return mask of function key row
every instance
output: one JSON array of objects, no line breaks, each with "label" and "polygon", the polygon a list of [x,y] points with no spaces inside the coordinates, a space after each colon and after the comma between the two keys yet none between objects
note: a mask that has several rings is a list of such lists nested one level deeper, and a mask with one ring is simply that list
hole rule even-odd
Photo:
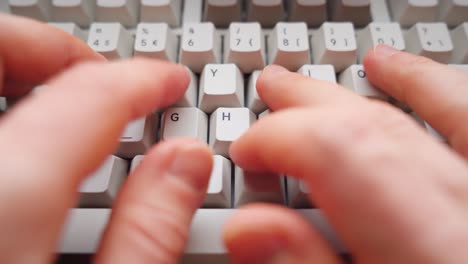
[{"label": "function key row", "polygon": [[379,44],[387,44],[397,49],[428,57],[442,63],[468,64],[468,21],[451,30],[443,23],[418,23],[407,30],[402,30],[398,23],[373,22],[363,29],[355,31],[353,24],[345,22],[326,22],[316,30],[309,30],[304,22],[280,22],[271,30],[262,30],[260,23],[231,23],[228,30],[217,30],[211,22],[184,24],[179,46],[179,39],[166,23],[140,23],[137,27],[135,37],[119,23],[92,23],[86,39],[86,34],[76,26],[67,23],[53,24],[86,41],[95,50],[109,59],[115,59],[136,56],[143,56],[168,60],[181,63],[188,66],[194,73],[200,73],[205,65],[211,63],[235,63],[244,74],[262,69],[268,64],[278,64],[296,72],[303,64],[332,64],[337,72],[341,72],[352,64],[361,63],[366,52]]},{"label": "function key row", "polygon": [[194,10],[191,11],[203,13],[198,21],[183,21],[183,23],[192,22],[210,21],[219,27],[227,27],[231,22],[250,21],[260,22],[264,27],[272,27],[279,21],[299,21],[307,23],[310,27],[317,27],[327,21],[346,21],[354,23],[358,27],[363,27],[373,21],[388,21],[389,14],[392,14],[393,21],[401,23],[405,27],[409,27],[418,22],[431,22],[442,21],[453,27],[467,21],[468,13],[468,0],[401,0],[396,1],[374,0],[294,0],[290,1],[274,0],[209,0],[203,1],[197,0],[57,0],[8,0],[8,5],[11,13],[30,17],[44,21],[73,22],[81,26],[87,27],[93,22],[118,22],[127,27],[133,27],[139,22],[165,22],[174,27],[181,25],[183,6]]}]

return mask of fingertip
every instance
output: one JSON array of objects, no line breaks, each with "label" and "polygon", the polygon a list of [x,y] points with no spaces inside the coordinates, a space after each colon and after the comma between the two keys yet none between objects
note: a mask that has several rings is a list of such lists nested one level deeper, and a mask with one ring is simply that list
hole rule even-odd
[{"label": "fingertip", "polygon": [[287,69],[281,66],[272,64],[273,65],[268,65],[262,72],[258,78],[257,83],[256,85],[258,94],[262,97],[262,95],[266,89],[273,87],[273,84],[275,84],[275,80],[277,80],[285,74],[290,73]]},{"label": "fingertip", "polygon": [[213,163],[212,152],[206,145],[197,140],[198,141],[190,141],[185,144],[180,145],[169,168],[169,173],[179,178],[187,183],[196,190],[201,192],[206,189],[212,169]]}]

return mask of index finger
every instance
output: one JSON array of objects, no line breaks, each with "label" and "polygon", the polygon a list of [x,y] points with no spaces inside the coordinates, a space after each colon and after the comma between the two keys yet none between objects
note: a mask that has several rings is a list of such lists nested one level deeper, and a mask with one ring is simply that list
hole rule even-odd
[{"label": "index finger", "polygon": [[0,94],[4,96],[21,96],[34,86],[39,84],[65,68],[79,61],[88,60],[105,60],[102,56],[93,51],[88,45],[77,38],[59,29],[40,22],[25,18],[2,14],[0,12],[0,80],[4,85],[3,90],[0,82]]}]

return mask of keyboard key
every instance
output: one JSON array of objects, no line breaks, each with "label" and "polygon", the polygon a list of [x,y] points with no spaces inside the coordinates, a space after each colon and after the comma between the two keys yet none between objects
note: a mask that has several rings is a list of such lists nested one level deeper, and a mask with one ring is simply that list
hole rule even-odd
[{"label": "keyboard key", "polygon": [[180,23],[181,15],[181,0],[141,0],[141,22],[164,22],[168,24],[173,27],[177,27]]},{"label": "keyboard key", "polygon": [[468,73],[468,64],[464,65],[460,64],[450,64],[449,66],[453,67],[460,70],[464,71]]},{"label": "keyboard key", "polygon": [[468,22],[465,22],[456,28],[452,31],[451,36],[453,40],[454,48],[452,59],[452,63],[467,64],[468,64]]},{"label": "keyboard key", "polygon": [[187,70],[190,76],[190,82],[188,87],[183,97],[178,100],[174,105],[173,103],[173,107],[196,107],[197,105],[197,94],[198,90],[197,86],[198,82],[198,78],[196,76],[191,70],[186,67]]},{"label": "keyboard key", "polygon": [[267,27],[272,27],[279,21],[283,19],[284,13],[284,9],[283,5],[282,0],[247,0],[247,17],[248,21],[259,22],[262,26]]},{"label": "keyboard key", "polygon": [[210,127],[209,144],[216,154],[222,155],[225,157],[229,157],[229,148],[232,142],[240,137],[243,133],[247,131],[251,125],[255,122],[256,118],[254,114],[247,108],[227,108],[221,107],[211,114],[210,121]]},{"label": "keyboard key", "polygon": [[445,138],[436,130],[428,123],[424,121],[424,126],[427,132],[432,136],[438,140],[442,142],[448,143],[446,142],[448,142],[446,138]]},{"label": "keyboard key", "polygon": [[101,22],[118,22],[127,27],[135,26],[138,22],[138,8],[139,0],[97,0],[96,5],[96,21]]},{"label": "keyboard key", "polygon": [[202,207],[209,208],[231,208],[231,162],[227,159],[222,156],[218,155],[214,155],[213,164],[213,169],[210,178],[207,190],[207,194],[203,203]]},{"label": "keyboard key", "polygon": [[333,83],[337,83],[336,78],[336,76],[334,68],[332,65],[303,65],[297,72],[305,76],[310,77],[314,79],[328,81]]},{"label": "keyboard key", "polygon": [[267,116],[272,112],[269,110],[270,109],[266,110],[260,114],[258,115],[258,119],[259,119],[263,118]]},{"label": "keyboard key", "polygon": [[132,56],[133,44],[133,39],[130,33],[118,23],[93,23],[91,26],[89,31],[88,44],[94,51],[98,52],[105,57],[110,60],[114,59],[127,58]]},{"label": "keyboard key", "polygon": [[313,54],[315,64],[329,64],[333,65],[336,71],[340,72],[356,62],[357,56],[357,48],[354,29],[352,23],[335,23],[325,22],[313,36],[312,38]]},{"label": "keyboard key", "polygon": [[125,158],[131,158],[137,155],[143,154],[155,143],[156,139],[156,127],[158,123],[157,115],[152,116],[143,117],[133,121],[128,124],[121,136],[120,140],[120,144],[118,149],[116,153],[117,156]]},{"label": "keyboard key", "polygon": [[198,139],[203,142],[207,142],[208,134],[208,116],[198,108],[168,108],[164,113],[162,119],[162,129],[161,136],[163,140],[178,137],[190,137]]},{"label": "keyboard key", "polygon": [[292,0],[289,13],[289,21],[296,21],[305,22],[309,26],[313,27],[317,27],[327,20],[327,0]]},{"label": "keyboard key", "polygon": [[35,19],[42,21],[48,21],[49,17],[49,0],[8,0],[9,8],[13,14],[27,17]]},{"label": "keyboard key", "polygon": [[207,64],[201,75],[199,94],[199,106],[201,110],[207,113],[211,113],[219,107],[240,107],[244,106],[244,82],[242,74],[235,64]]},{"label": "keyboard key", "polygon": [[191,23],[185,24],[183,30],[181,47],[180,58],[181,63],[188,66],[190,69],[196,73],[200,73],[205,65],[211,63],[220,63],[220,48],[221,40],[216,32],[213,24],[209,22],[204,23]]},{"label": "keyboard key", "polygon": [[51,11],[53,20],[59,22],[73,22],[83,27],[89,27],[93,20],[94,19],[95,5],[92,1],[84,0],[52,0],[51,7]]},{"label": "keyboard key", "polygon": [[290,70],[295,71],[303,65],[311,62],[309,46],[309,39],[307,31],[307,27],[306,23],[278,22],[270,35],[269,42],[270,63],[280,65]]},{"label": "keyboard key", "polygon": [[237,21],[241,21],[241,0],[206,0],[205,3],[204,15],[204,20],[207,21],[213,22],[216,26],[221,27],[228,27],[231,22]]},{"label": "keyboard key", "polygon": [[115,156],[110,156],[99,169],[85,179],[79,188],[80,197],[79,202],[80,207],[110,207],[127,175],[128,162],[125,160]]},{"label": "keyboard key", "polygon": [[436,20],[439,8],[438,7],[438,0],[399,0],[397,1],[387,1],[392,12],[394,21],[398,22],[404,27],[409,27],[419,22],[432,22]]},{"label": "keyboard key", "polygon": [[446,24],[444,23],[418,23],[406,32],[406,48],[408,52],[427,57],[442,63],[447,63],[452,59],[453,46],[450,34]]},{"label": "keyboard key", "polygon": [[441,4],[440,11],[440,19],[449,25],[453,27],[458,25],[468,20],[468,0],[440,0]]},{"label": "keyboard key", "polygon": [[247,172],[236,166],[235,170],[234,185],[234,207],[238,207],[253,202],[266,202],[283,204],[285,200],[284,182],[284,178],[279,176],[266,173],[261,174],[257,173]]},{"label": "keyboard key", "polygon": [[134,171],[139,165],[143,160],[145,156],[143,155],[138,155],[134,157],[131,161],[130,169],[130,173]]},{"label": "keyboard key", "polygon": [[[198,209],[193,218],[189,232],[187,245],[184,250],[185,255],[182,258],[182,263],[229,263],[228,253],[223,242],[223,229],[226,221],[237,211],[233,209]],[[58,248],[58,253],[73,254],[95,254],[102,236],[111,214],[111,209],[107,209],[103,208],[99,209],[80,208],[70,210],[69,214],[65,223]],[[303,217],[315,227],[338,253],[343,253],[347,252],[343,245],[337,238],[335,233],[319,209],[294,210]]]},{"label": "keyboard key", "polygon": [[257,80],[259,76],[261,73],[261,71],[256,71],[251,74],[251,75],[249,79],[247,91],[247,106],[253,113],[258,114],[259,114],[267,109],[267,107],[263,101],[261,99],[258,94],[256,87]]},{"label": "keyboard key", "polygon": [[331,16],[333,21],[352,22],[355,26],[359,27],[363,27],[372,21],[371,14],[371,0],[355,0],[351,1],[347,0],[330,0],[329,3],[331,12]]},{"label": "keyboard key", "polygon": [[288,177],[286,178],[287,184],[288,202],[288,206],[294,208],[309,208],[313,206],[311,206],[310,197],[309,199],[310,192],[308,188],[303,181],[297,179],[292,177]]},{"label": "keyboard key", "polygon": [[352,65],[346,70],[340,74],[339,80],[341,85],[352,90],[359,95],[364,96],[368,98],[377,99],[385,101],[389,101],[389,96],[385,94],[381,91],[373,86],[367,79],[366,74],[362,65]]},{"label": "keyboard key", "polygon": [[265,66],[265,54],[264,37],[259,23],[231,23],[228,33],[225,40],[225,63],[235,63],[243,73],[250,73],[255,70],[263,69]]},{"label": "keyboard key", "polygon": [[72,23],[57,23],[53,22],[55,23],[47,23],[50,25],[58,28],[82,40],[82,41],[86,41],[86,37],[87,38],[85,34],[76,24]]},{"label": "keyboard key", "polygon": [[136,32],[136,36],[134,48],[135,52],[135,56],[142,56],[159,59],[173,61],[173,63],[176,59],[177,49],[177,39],[174,33],[170,30],[169,26],[165,23],[139,23]]},{"label": "keyboard key", "polygon": [[399,50],[405,50],[405,42],[399,23],[372,22],[358,34],[358,47],[359,61],[362,62],[367,51],[375,47],[380,44],[384,44],[392,47]]}]

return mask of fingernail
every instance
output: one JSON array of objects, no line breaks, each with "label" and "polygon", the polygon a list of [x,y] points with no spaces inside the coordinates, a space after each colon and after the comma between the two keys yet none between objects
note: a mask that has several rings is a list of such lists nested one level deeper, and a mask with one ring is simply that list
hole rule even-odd
[{"label": "fingernail", "polygon": [[287,69],[281,66],[275,65],[269,65],[262,71],[261,78],[264,79],[268,79],[277,77],[279,75],[289,72]]},{"label": "fingernail", "polygon": [[392,47],[386,45],[380,44],[374,48],[374,54],[378,56],[385,57],[389,57],[395,54],[396,53],[400,52],[400,50],[398,50]]},{"label": "fingernail", "polygon": [[193,141],[182,147],[175,153],[175,156],[169,168],[170,177],[178,177],[198,190],[205,190],[211,171],[212,162],[210,158],[212,155],[199,141]]}]

